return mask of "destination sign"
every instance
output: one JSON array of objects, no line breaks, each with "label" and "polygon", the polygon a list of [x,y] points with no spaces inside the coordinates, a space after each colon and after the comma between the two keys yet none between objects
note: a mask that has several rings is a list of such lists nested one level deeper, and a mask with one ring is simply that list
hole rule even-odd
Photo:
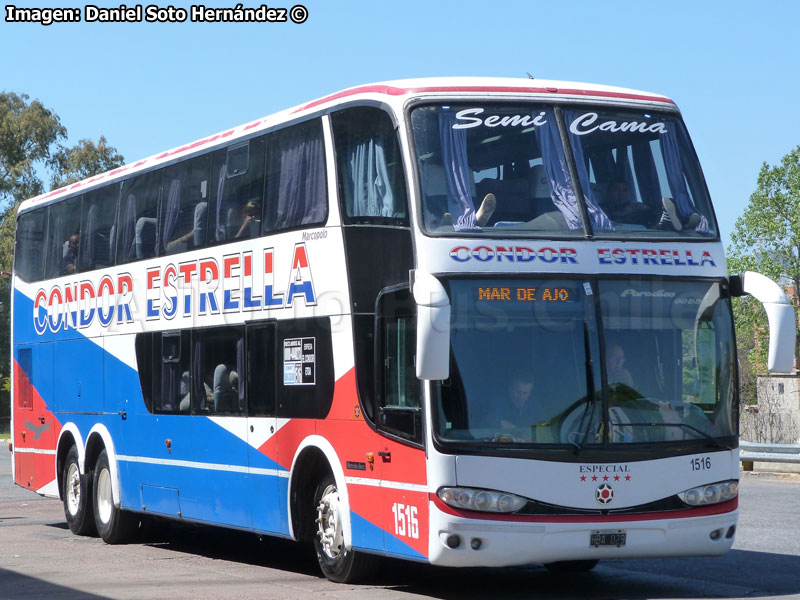
[{"label": "destination sign", "polygon": [[489,287],[476,287],[477,301],[524,302],[569,302],[575,300],[572,291],[566,288],[558,287],[519,287],[493,286]]}]

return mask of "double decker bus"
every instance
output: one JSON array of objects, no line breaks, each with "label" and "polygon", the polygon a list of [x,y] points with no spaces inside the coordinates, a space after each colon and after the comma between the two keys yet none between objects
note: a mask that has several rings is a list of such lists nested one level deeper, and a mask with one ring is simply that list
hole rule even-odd
[{"label": "double decker bus", "polygon": [[166,519],[227,527],[314,543],[323,574],[333,581],[355,581],[379,555],[453,566],[499,566],[540,563],[563,569],[588,569],[601,559],[723,554],[736,535],[738,483],[738,391],[731,297],[749,292],[764,302],[770,321],[770,370],[790,371],[795,343],[793,310],[779,286],[759,274],[729,277],[714,212],[695,153],[675,103],[664,96],[606,86],[533,80],[447,78],[400,81],[352,88],[180,147],[26,201],[18,211],[13,288],[13,471],[17,485],[62,500],[70,530],[117,544],[131,539],[146,521]]}]

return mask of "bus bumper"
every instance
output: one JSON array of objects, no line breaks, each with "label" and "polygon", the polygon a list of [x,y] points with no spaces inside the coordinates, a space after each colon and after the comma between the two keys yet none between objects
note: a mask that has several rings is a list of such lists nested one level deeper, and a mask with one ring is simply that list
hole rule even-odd
[{"label": "bus bumper", "polygon": [[[463,566],[498,567],[546,563],[568,560],[596,560],[653,557],[722,555],[730,549],[734,541],[738,510],[710,516],[645,520],[618,521],[611,523],[503,521],[463,518],[442,512],[434,503],[430,501],[430,560],[432,564],[458,567]],[[620,530],[626,534],[625,545],[592,547],[589,539],[593,532],[616,532]]]}]

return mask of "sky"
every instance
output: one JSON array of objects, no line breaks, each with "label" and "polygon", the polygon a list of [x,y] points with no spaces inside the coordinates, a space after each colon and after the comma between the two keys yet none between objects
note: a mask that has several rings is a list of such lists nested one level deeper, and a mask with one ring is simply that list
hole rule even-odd
[{"label": "sky", "polygon": [[[411,77],[444,76],[528,77],[608,84],[663,94],[677,101],[702,164],[725,244],[756,185],[761,163],[775,164],[800,142],[800,46],[797,41],[800,2],[789,0],[765,2],[739,1],[585,1],[361,0],[302,0],[309,16],[304,23],[59,23],[48,26],[5,22],[7,0],[0,18],[0,90],[29,94],[57,113],[68,130],[70,144],[102,135],[130,162],[354,85]],[[82,0],[72,3],[14,2],[19,8],[86,7]],[[237,4],[227,0],[209,0],[205,7],[230,8]],[[278,0],[269,7],[290,9],[295,4]],[[96,2],[99,7],[118,7],[120,3]],[[244,1],[245,7],[260,6],[256,1]]]}]

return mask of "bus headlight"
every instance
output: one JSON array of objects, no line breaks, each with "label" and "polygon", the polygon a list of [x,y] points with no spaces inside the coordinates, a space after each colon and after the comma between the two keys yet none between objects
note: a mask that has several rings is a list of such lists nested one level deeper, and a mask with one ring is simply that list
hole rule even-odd
[{"label": "bus headlight", "polygon": [[691,506],[698,506],[714,504],[728,501],[738,496],[738,482],[733,480],[717,483],[696,487],[677,494],[680,499],[685,503]]},{"label": "bus headlight", "polygon": [[453,507],[462,509],[489,512],[511,513],[520,510],[528,501],[524,498],[513,494],[489,490],[457,487],[443,487],[438,490],[437,495],[445,503]]}]

